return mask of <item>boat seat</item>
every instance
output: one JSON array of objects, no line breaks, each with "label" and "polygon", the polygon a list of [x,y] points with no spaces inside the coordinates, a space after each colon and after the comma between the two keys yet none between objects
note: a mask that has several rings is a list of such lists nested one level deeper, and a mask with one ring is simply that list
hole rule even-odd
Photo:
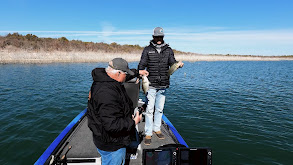
[{"label": "boat seat", "polygon": [[139,92],[139,88],[140,84],[138,82],[136,85],[136,80],[131,79],[133,80],[129,81],[128,81],[124,83],[124,86],[128,95],[131,99],[133,103],[133,106],[134,108],[138,106]]}]

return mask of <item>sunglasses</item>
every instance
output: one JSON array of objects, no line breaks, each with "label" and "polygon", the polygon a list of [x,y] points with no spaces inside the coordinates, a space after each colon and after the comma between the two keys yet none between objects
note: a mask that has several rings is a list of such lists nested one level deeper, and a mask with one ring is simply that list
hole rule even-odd
[{"label": "sunglasses", "polygon": [[123,71],[119,71],[120,73],[122,73],[120,72],[125,73],[126,76],[128,73]]},{"label": "sunglasses", "polygon": [[152,36],[155,38],[159,39],[163,39],[165,37],[163,36]]}]

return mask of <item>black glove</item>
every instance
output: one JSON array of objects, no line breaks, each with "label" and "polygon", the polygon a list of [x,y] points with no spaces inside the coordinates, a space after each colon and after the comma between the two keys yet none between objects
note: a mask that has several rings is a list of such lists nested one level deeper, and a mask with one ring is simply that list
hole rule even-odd
[{"label": "black glove", "polygon": [[146,109],[147,105],[145,104],[144,104],[137,110],[139,111],[139,115],[146,111]]}]

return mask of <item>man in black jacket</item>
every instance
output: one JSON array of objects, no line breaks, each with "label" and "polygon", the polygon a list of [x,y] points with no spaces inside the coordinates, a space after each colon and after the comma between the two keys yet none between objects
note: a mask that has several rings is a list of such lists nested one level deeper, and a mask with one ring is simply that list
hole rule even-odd
[{"label": "man in black jacket", "polygon": [[[169,46],[169,45],[165,43],[163,39],[164,35],[163,29],[160,27],[155,27],[153,35],[153,40],[151,41],[149,46],[145,47],[142,53],[141,59],[138,66],[139,71],[143,71],[146,67],[149,73],[148,78],[150,82],[150,86],[148,91],[146,95],[147,99],[147,105],[145,117],[145,142],[144,140],[145,145],[150,145],[151,141],[152,134],[153,130],[157,136],[160,139],[164,139],[164,135],[161,132],[161,122],[165,100],[165,92],[166,88],[168,88],[170,83],[169,80],[170,77],[167,74],[170,66],[176,62],[173,51]],[[183,67],[184,64],[181,62],[179,67]],[[155,113],[153,116],[154,110],[155,106]]]},{"label": "man in black jacket", "polygon": [[[102,165],[109,164],[124,164],[125,160],[126,149],[125,147],[130,144],[131,140],[130,136],[134,133],[136,124],[140,121],[142,116],[137,112],[133,118],[134,109],[132,101],[127,94],[123,84],[127,78],[135,75],[128,67],[128,63],[122,58],[116,58],[111,61],[106,69],[102,68],[97,68],[92,71],[93,83],[91,87],[89,103],[88,104],[88,125],[93,134],[93,140],[102,158]],[[146,73],[145,71],[140,73]],[[137,71],[136,76],[138,76]]]}]

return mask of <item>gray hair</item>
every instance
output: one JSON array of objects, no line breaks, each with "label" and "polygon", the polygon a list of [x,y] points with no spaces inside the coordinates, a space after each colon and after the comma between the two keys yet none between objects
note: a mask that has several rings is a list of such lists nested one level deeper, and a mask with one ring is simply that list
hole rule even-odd
[{"label": "gray hair", "polygon": [[114,74],[120,71],[121,73],[122,71],[121,70],[117,70],[109,66],[106,68],[105,67],[105,71],[108,73],[113,73]]}]

